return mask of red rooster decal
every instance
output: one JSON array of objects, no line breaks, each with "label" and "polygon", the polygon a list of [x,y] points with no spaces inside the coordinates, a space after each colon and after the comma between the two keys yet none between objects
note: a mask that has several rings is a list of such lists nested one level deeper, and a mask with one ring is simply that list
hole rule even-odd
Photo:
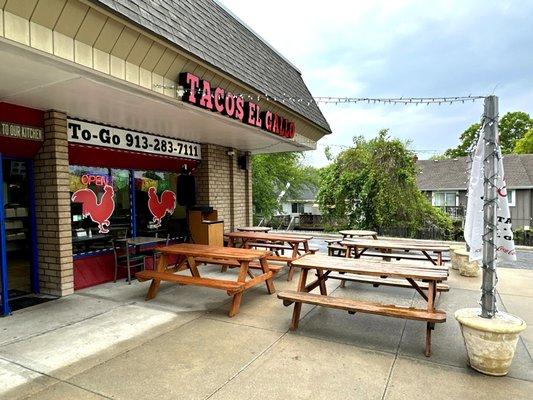
[{"label": "red rooster decal", "polygon": [[73,202],[82,203],[83,207],[82,210],[82,214],[84,218],[88,216],[90,217],[92,221],[98,224],[99,233],[108,233],[110,229],[107,229],[110,224],[109,218],[113,213],[115,208],[114,195],[114,191],[113,187],[109,185],[104,185],[104,193],[99,203],[96,194],[91,190],[86,188],[78,190],[73,194],[71,199]]},{"label": "red rooster decal", "polygon": [[172,214],[176,206],[176,195],[172,191],[166,190],[162,192],[161,196],[161,200],[159,200],[155,187],[150,187],[148,190],[148,207],[153,217],[154,227],[158,229],[161,225],[161,221],[166,213]]}]

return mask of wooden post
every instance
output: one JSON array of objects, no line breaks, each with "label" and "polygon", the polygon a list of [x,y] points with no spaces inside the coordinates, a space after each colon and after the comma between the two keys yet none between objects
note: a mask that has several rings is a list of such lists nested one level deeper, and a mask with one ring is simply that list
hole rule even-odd
[{"label": "wooden post", "polygon": [[481,305],[481,316],[485,318],[493,318],[497,311],[496,306],[495,286],[496,278],[495,264],[496,252],[495,241],[497,232],[496,229],[497,188],[495,184],[496,177],[498,170],[497,154],[498,126],[498,98],[492,94],[485,99],[484,116],[487,120],[484,127],[484,203],[483,207],[484,213],[483,254],[482,260],[483,264]]}]

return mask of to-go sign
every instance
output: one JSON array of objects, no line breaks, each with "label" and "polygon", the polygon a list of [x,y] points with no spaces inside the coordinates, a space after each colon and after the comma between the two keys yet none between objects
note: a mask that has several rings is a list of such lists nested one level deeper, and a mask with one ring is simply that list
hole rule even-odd
[{"label": "to-go sign", "polygon": [[96,124],[78,120],[68,119],[67,123],[68,131],[68,138],[69,142],[127,150],[185,158],[195,159],[199,160],[201,157],[199,144],[145,133]]}]

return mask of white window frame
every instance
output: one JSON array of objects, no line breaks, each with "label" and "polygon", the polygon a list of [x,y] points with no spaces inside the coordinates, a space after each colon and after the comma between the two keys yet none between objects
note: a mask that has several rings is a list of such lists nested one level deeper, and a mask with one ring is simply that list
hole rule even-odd
[{"label": "white window frame", "polygon": [[[516,190],[507,190],[507,194],[508,202],[509,207],[515,207],[516,205]],[[511,194],[511,201],[509,201],[509,194]]]},{"label": "white window frame", "polygon": [[[432,205],[435,206],[442,207],[459,206],[459,195],[457,191],[433,191],[432,194]],[[436,194],[443,194],[444,196],[444,201],[446,204],[446,195],[449,194],[453,194],[455,197],[455,204],[453,205],[443,205],[439,206],[435,204],[436,196]]]}]

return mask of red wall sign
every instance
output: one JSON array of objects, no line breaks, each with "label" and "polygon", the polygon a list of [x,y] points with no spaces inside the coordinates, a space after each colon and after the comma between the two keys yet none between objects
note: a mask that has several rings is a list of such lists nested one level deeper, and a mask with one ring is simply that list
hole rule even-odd
[{"label": "red wall sign", "polygon": [[253,102],[245,101],[242,97],[238,96],[219,87],[211,87],[210,81],[202,80],[196,75],[187,72],[179,74],[179,84],[184,87],[185,91],[182,100],[241,121],[249,125],[258,127],[270,132],[286,138],[293,138],[295,134],[295,123],[284,118],[270,111],[261,111],[259,105]]}]

